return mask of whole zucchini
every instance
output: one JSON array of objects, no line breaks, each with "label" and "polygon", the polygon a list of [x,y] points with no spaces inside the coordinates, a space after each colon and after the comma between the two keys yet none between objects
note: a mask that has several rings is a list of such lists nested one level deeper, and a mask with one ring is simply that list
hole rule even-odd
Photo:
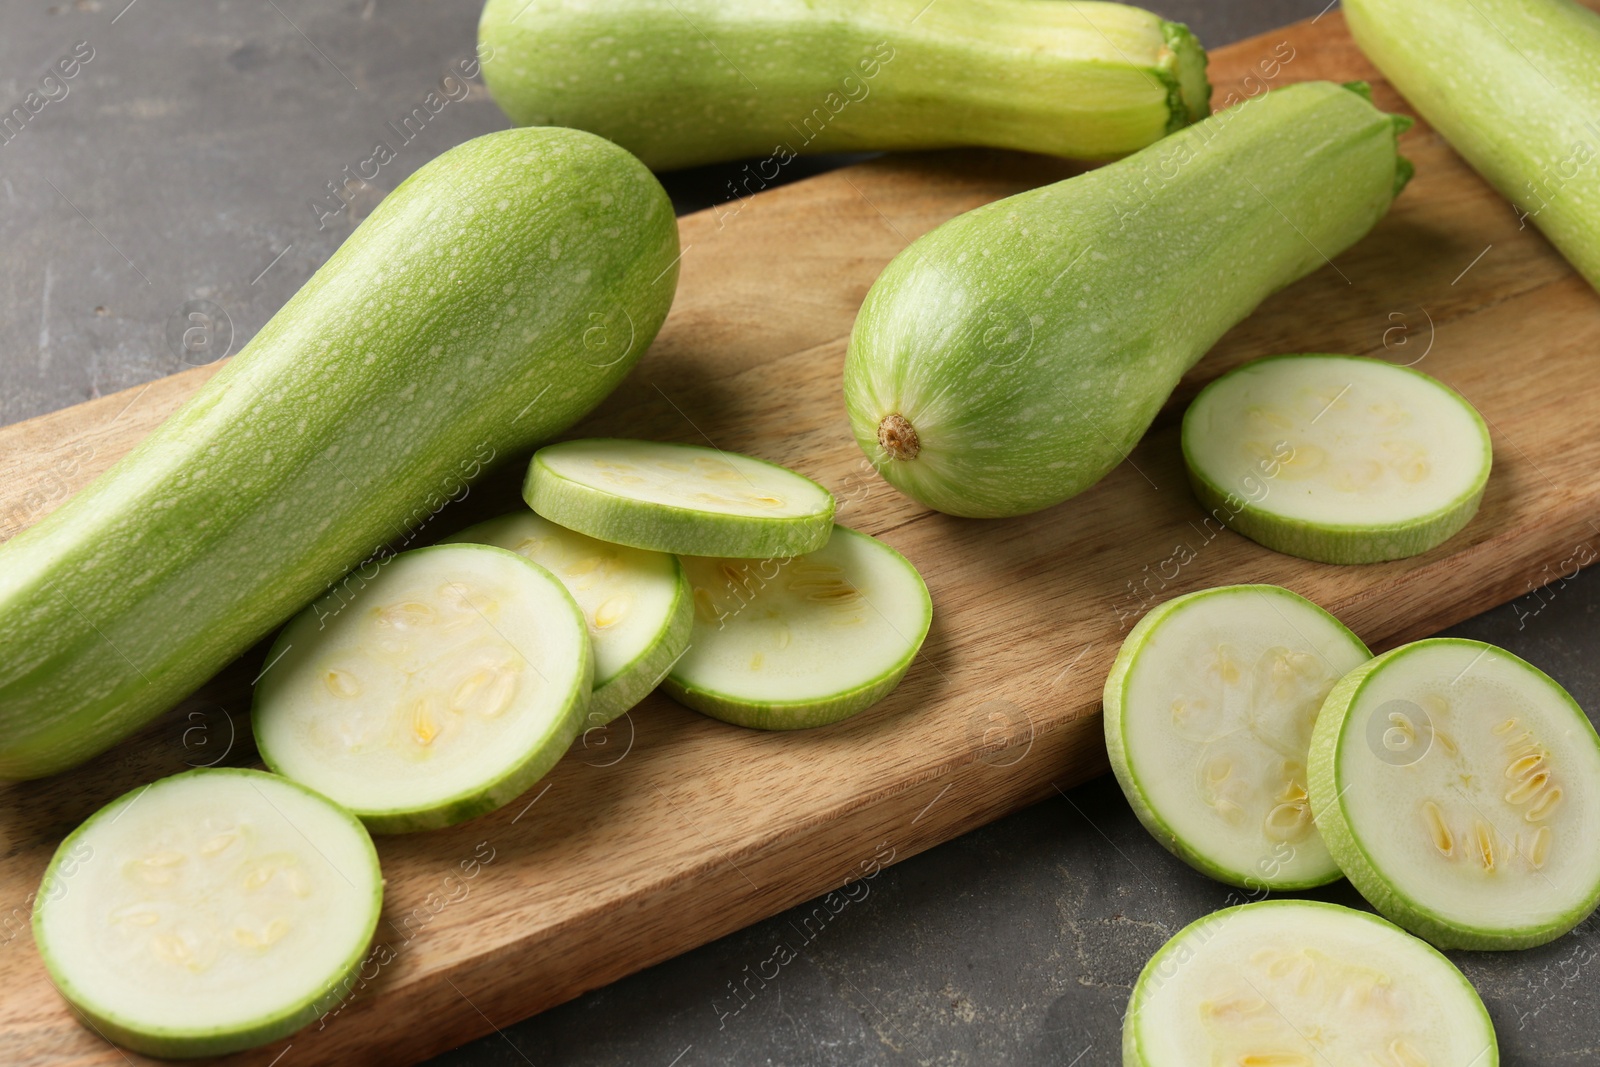
[{"label": "whole zucchini", "polygon": [[855,324],[843,374],[845,395],[856,439],[880,473],[902,491],[935,509],[960,516],[993,517],[1035,512],[1087,489],[1128,455],[1184,372],[1266,296],[1314,270],[1359,239],[1382,217],[1412,171],[1396,150],[1397,131],[1410,123],[1376,110],[1359,87],[1312,81],[1257,96],[1107,167],[981,207],[945,223],[904,250],[872,285]]},{"label": "whole zucchini", "polygon": [[485,80],[496,101],[517,124],[573,126],[602,134],[659,170],[747,157],[765,157],[750,170],[741,196],[757,191],[796,155],[819,152],[983,145],[1095,160],[1128,154],[1209,113],[1204,51],[1186,28],[1135,7],[1089,0],[704,0],[487,0],[479,27],[481,47],[495,59],[484,65]]},{"label": "whole zucchini", "polygon": [[1348,0],[1343,9],[1356,42],[1387,78],[1469,163],[1514,205],[1522,222],[1532,221],[1591,284],[1600,289],[1600,124],[1600,15],[1568,0]]},{"label": "whole zucchini", "polygon": [[489,463],[565,429],[611,391],[655,335],[675,292],[678,243],[674,214],[662,188],[637,160],[596,136],[566,129],[521,129],[482,136],[447,152],[404,181],[225,368],[127,457],[45,520],[0,547],[0,778],[35,777],[62,770],[102,750],[170,706],[365,559],[337,588],[355,598],[394,544],[408,542],[436,509]]}]

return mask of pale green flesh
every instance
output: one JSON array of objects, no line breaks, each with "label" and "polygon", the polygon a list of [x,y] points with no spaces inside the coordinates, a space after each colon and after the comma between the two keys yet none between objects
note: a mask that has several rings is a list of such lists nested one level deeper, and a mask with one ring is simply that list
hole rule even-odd
[{"label": "pale green flesh", "polygon": [[932,608],[926,586],[910,562],[886,544],[844,527],[837,527],[826,547],[801,557],[768,560],[684,558],[697,609],[690,646],[666,680],[666,688],[677,700],[718,719],[763,729],[788,729],[823,725],[862,711],[891,692],[909,667],[931,624]]},{"label": "pale green flesh", "polygon": [[535,453],[524,484],[524,497],[534,511],[553,522],[608,542],[681,555],[710,555],[749,558],[799,554],[821,548],[831,535],[835,501],[827,489],[796,472],[749,456],[699,446],[624,439],[583,439],[548,446]]},{"label": "pale green flesh", "polygon": [[1270,548],[1324,562],[1370,562],[1418,554],[1437,546],[1464,526],[1478,509],[1493,461],[1487,424],[1467,400],[1432,377],[1376,359],[1316,354],[1271,357],[1237,368],[1208,385],[1188,408],[1183,422],[1183,449],[1192,484],[1208,509],[1225,515],[1225,523]]},{"label": "pale green flesh", "polygon": [[1430,946],[1371,914],[1320,902],[1275,900],[1226,909],[1201,918],[1178,933],[1149,961],[1135,986],[1124,1021],[1123,1064],[1127,1067],[1493,1067],[1500,1061],[1493,1026],[1480,998],[1459,970]]},{"label": "pale green flesh", "polygon": [[1595,179],[1600,160],[1600,83],[1595,76],[1595,56],[1600,53],[1600,15],[1567,0],[1353,0],[1342,7],[1350,29],[1366,55],[1434,128],[1510,201],[1517,216],[1537,226],[1592,285],[1600,286],[1600,188]]},{"label": "pale green flesh", "polygon": [[325,597],[292,621],[278,638],[256,692],[252,718],[258,748],[269,767],[345,805],[376,831],[394,832],[450,825],[510,802],[558,760],[580,730],[593,683],[592,654],[582,614],[566,589],[551,573],[515,553],[488,545],[454,544],[403,553],[348,599]]},{"label": "pale green flesh", "polygon": [[62,843],[41,885],[34,914],[34,934],[51,979],[66,998],[108,1039],[155,1056],[202,1056],[253,1047],[290,1034],[334,1006],[365,953],[378,921],[383,884],[371,838],[349,813],[290,781],[258,771],[225,769],[188,772],[133,791],[95,814]]},{"label": "pale green flesh", "polygon": [[1313,740],[1312,799],[1320,830],[1348,877],[1381,913],[1442,947],[1515,948],[1549,941],[1583,920],[1600,900],[1600,852],[1593,845],[1600,822],[1600,741],[1581,710],[1553,680],[1508,652],[1473,640],[1434,639],[1396,648],[1349,676],[1329,695]]},{"label": "pale green flesh", "polygon": [[480,23],[485,79],[497,103],[519,124],[576,126],[610,138],[659,170],[746,157],[767,157],[750,170],[744,194],[756,191],[796,154],[848,150],[931,148],[975,144],[1086,158],[1109,158],[1135,150],[1207,113],[1206,55],[1184,27],[1119,4],[998,0],[930,5],[923,0],[762,0],[682,0],[668,5],[642,0],[601,3],[541,0],[489,0]]},{"label": "pale green flesh", "polygon": [[571,593],[585,619],[595,658],[594,688],[585,717],[585,727],[601,726],[628,710],[653,689],[688,645],[693,609],[689,586],[676,556],[601,542],[526,511],[483,522],[446,539],[443,543],[476,542],[514,551],[549,570]]},{"label": "pale green flesh", "polygon": [[1179,597],[1148,614],[1128,636],[1109,676],[1104,699],[1105,729],[1113,770],[1141,821],[1167,848],[1206,874],[1248,887],[1303,888],[1335,880],[1341,873],[1314,828],[1307,793],[1306,768],[1313,723],[1326,695],[1340,677],[1371,657],[1364,645],[1329,613],[1284,588],[1258,585],[1223,587]]},{"label": "pale green flesh", "polygon": [[[1270,92],[1163,139],[1135,156],[1065,181],[987,205],[944,224],[900,254],[872,286],[856,321],[845,366],[844,391],[855,437],[874,467],[902,491],[940,511],[977,518],[1022,514],[1049,506],[1090,487],[1128,454],[1184,372],[1267,295],[1319,267],[1360,238],[1382,217],[1410,168],[1395,154],[1396,120],[1346,88],[1317,81]],[[884,420],[896,414],[911,423],[921,451],[893,453],[879,439]]]},{"label": "pale green flesh", "polygon": [[36,777],[75,765],[166,710],[371,555],[429,534],[434,513],[488,465],[557,433],[607,395],[647,346],[665,315],[676,285],[677,232],[669,199],[646,169],[613,145],[574,130],[526,129],[489,134],[444,153],[398,187],[241,353],[126,459],[38,525],[0,546],[0,777]]}]

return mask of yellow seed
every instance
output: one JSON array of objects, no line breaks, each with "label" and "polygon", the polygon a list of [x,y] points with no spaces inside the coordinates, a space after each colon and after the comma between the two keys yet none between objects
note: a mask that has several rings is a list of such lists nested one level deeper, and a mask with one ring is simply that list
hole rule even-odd
[{"label": "yellow seed", "polygon": [[618,623],[626,614],[630,605],[630,598],[625,594],[617,594],[604,601],[594,612],[594,623],[597,629],[606,629]]},{"label": "yellow seed", "polygon": [[1542,868],[1547,860],[1553,836],[1550,826],[1541,826],[1534,835],[1531,845],[1528,851],[1528,859],[1535,868]]},{"label": "yellow seed", "polygon": [[1493,871],[1495,867],[1494,836],[1492,828],[1481,819],[1475,822],[1475,841],[1480,862],[1486,871]]},{"label": "yellow seed", "polygon": [[709,591],[703,587],[694,587],[693,598],[697,617],[703,622],[712,623],[718,621],[719,614]]},{"label": "yellow seed", "polygon": [[1537,769],[1544,761],[1545,753],[1541,752],[1531,753],[1512,761],[1507,767],[1504,773],[1505,778],[1521,780],[1525,779]]},{"label": "yellow seed", "polygon": [[753,671],[761,670],[764,664],[764,658],[761,652],[757,652],[752,655],[750,662],[750,669]]},{"label": "yellow seed", "polygon": [[403,601],[377,609],[377,620],[380,625],[395,629],[410,629],[428,625],[435,621],[436,615],[434,608],[430,605],[419,601]]},{"label": "yellow seed", "polygon": [[214,836],[200,845],[199,850],[203,856],[212,856],[224,851],[238,839],[238,831],[228,831]]},{"label": "yellow seed", "polygon": [[283,871],[287,885],[294,895],[301,898],[307,897],[310,893],[312,888],[309,878],[298,866],[287,866]]},{"label": "yellow seed", "polygon": [[1429,475],[1431,467],[1425,462],[1418,459],[1395,465],[1396,472],[1403,481],[1414,484],[1424,481]]},{"label": "yellow seed", "polygon": [[1531,799],[1549,783],[1551,775],[1549,771],[1542,770],[1532,774],[1515,785],[1503,795],[1506,802],[1513,804],[1521,804]]},{"label": "yellow seed", "polygon": [[273,920],[259,932],[253,931],[243,926],[237,927],[232,932],[235,940],[242,946],[252,949],[258,949],[270,947],[288,933],[290,925],[285,919],[279,918]]},{"label": "yellow seed", "polygon": [[276,865],[261,863],[247,869],[242,880],[243,888],[248,892],[256,891],[270,882],[277,870]]},{"label": "yellow seed", "polygon": [[1206,777],[1209,782],[1215,784],[1221,783],[1231,776],[1234,768],[1232,762],[1226,759],[1214,759],[1207,764],[1205,770]]},{"label": "yellow seed", "polygon": [[1558,787],[1552,787],[1543,794],[1524,814],[1525,821],[1532,822],[1542,821],[1550,815],[1560,803],[1563,797],[1563,791]]},{"label": "yellow seed", "polygon": [[1426,1055],[1421,1052],[1403,1038],[1397,1038],[1389,1045],[1389,1052],[1394,1058],[1399,1067],[1430,1067],[1430,1062]]},{"label": "yellow seed", "polygon": [[1433,732],[1434,739],[1438,741],[1448,754],[1453,756],[1459,754],[1459,748],[1457,744],[1453,739],[1451,735],[1435,726]]},{"label": "yellow seed", "polygon": [[1436,849],[1442,854],[1448,856],[1452,854],[1454,842],[1452,833],[1445,823],[1441,812],[1437,804],[1430,800],[1423,804],[1424,820]]},{"label": "yellow seed", "polygon": [[348,699],[358,696],[361,692],[361,688],[356,678],[349,672],[339,669],[328,669],[324,675],[324,683],[328,690],[336,697]]},{"label": "yellow seed", "polygon": [[1280,841],[1296,841],[1305,837],[1310,829],[1311,821],[1309,809],[1304,803],[1284,803],[1276,806],[1268,813],[1264,821],[1263,830],[1268,837]]},{"label": "yellow seed", "polygon": [[414,701],[410,714],[410,727],[413,739],[421,746],[429,746],[438,736],[441,730],[440,725],[433,715],[428,700],[425,698]]},{"label": "yellow seed", "polygon": [[564,568],[564,573],[570,577],[579,577],[593,571],[602,565],[603,561],[602,557],[598,555],[592,555],[580,559],[570,564]]},{"label": "yellow seed", "polygon": [[171,965],[194,969],[195,961],[193,956],[184,940],[176,934],[163,933],[153,935],[149,942],[149,946],[155,956],[163,962]]},{"label": "yellow seed", "polygon": [[1267,1007],[1267,1003],[1260,998],[1247,995],[1240,995],[1228,1000],[1220,1002],[1206,1001],[1200,1004],[1199,1009],[1202,1014],[1212,1016],[1236,1017],[1258,1014]]},{"label": "yellow seed", "polygon": [[1312,1067],[1313,1061],[1307,1056],[1296,1053],[1246,1053],[1239,1056],[1237,1062],[1239,1067]]},{"label": "yellow seed", "polygon": [[[493,718],[502,713],[511,701],[515,687],[517,671],[511,664],[505,664],[498,667],[478,670],[458,684],[451,698],[450,710],[457,714],[472,714]],[[428,745],[432,737],[420,742]],[[424,702],[419,702],[418,707],[424,707]]]},{"label": "yellow seed", "polygon": [[524,538],[517,546],[515,551],[526,558],[534,559],[542,552],[545,546],[545,541],[541,538]]},{"label": "yellow seed", "polygon": [[751,494],[747,497],[751,502],[759,506],[767,508],[775,508],[782,507],[785,502],[780,498],[769,495],[763,495]]},{"label": "yellow seed", "polygon": [[1492,732],[1496,735],[1504,735],[1517,727],[1517,718],[1508,718],[1492,728]]}]

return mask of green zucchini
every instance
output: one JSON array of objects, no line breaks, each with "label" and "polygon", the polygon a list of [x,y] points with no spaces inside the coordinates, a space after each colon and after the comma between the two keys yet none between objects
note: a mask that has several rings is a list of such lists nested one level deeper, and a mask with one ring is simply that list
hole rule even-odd
[{"label": "green zucchini", "polygon": [[560,129],[523,129],[486,135],[443,154],[401,184],[226,368],[125,459],[62,508],[0,548],[0,777],[34,777],[62,770],[102,750],[172,705],[321,592],[351,595],[374,576],[392,548],[410,543],[436,511],[490,463],[556,434],[607,396],[654,336],[675,293],[678,239],[670,201],[648,170],[622,150],[590,134]]},{"label": "green zucchini", "polygon": [[1097,160],[1130,153],[1209,113],[1204,51],[1186,28],[1136,8],[1113,3],[1046,0],[680,0],[488,0],[479,25],[480,49],[494,58],[482,68],[492,97],[516,124],[564,124],[596,132],[629,149],[656,170],[748,157],[764,157],[745,173],[743,195],[758,190],[796,156],[804,153],[981,145]]},{"label": "green zucchini", "polygon": [[1454,390],[1417,370],[1370,358],[1323,354],[1272,356],[1240,366],[1207,385],[1190,405],[1183,419],[1182,448],[1191,484],[1202,505],[1214,516],[1227,515],[1226,525],[1265,546],[1303,558],[1330,563],[1365,563],[1409,557],[1436,547],[1459,531],[1477,512],[1493,465],[1489,428],[1474,407]]},{"label": "green zucchini", "polygon": [[857,442],[885,479],[927,506],[959,516],[990,517],[1030,513],[1066,499],[1094,484],[1128,454],[1179,380],[1219,337],[1272,292],[1309,273],[1358,240],[1382,217],[1411,172],[1396,150],[1396,134],[1409,122],[1374,109],[1363,90],[1311,81],[1254,97],[1113,165],[975,209],[921,237],[892,261],[870,290],[853,329],[844,374],[845,397]]},{"label": "green zucchini", "polygon": [[1584,920],[1600,901],[1600,850],[1593,846],[1600,820],[1600,740],[1584,712],[1561,686],[1538,668],[1495,646],[1465,639],[1428,639],[1393,649],[1350,673],[1333,688],[1320,712],[1311,743],[1310,797],[1320,833],[1349,880],[1380,913],[1441,948],[1518,949],[1552,941]]},{"label": "green zucchini", "polygon": [[1483,176],[1512,203],[1523,226],[1531,220],[1590,283],[1600,289],[1600,78],[1596,78],[1596,57],[1600,55],[1600,15],[1570,0],[1348,0],[1342,8],[1351,31],[1363,51],[1415,108]]},{"label": "green zucchini", "polygon": [[1142,969],[1123,1017],[1123,1067],[1495,1067],[1500,1061],[1494,1027],[1484,1004],[1466,977],[1443,954],[1374,915],[1333,904],[1306,900],[1269,900],[1223,909],[1196,920],[1170,939]]},{"label": "green zucchini", "polygon": [[163,1058],[214,1056],[261,1045],[293,1033],[333,1008],[357,978],[379,920],[384,884],[372,839],[351,814],[300,784],[257,770],[218,768],[186,772],[151,783],[110,802],[64,839],[48,866],[35,899],[32,930],[48,975],[61,994],[101,1036],[130,1049]]}]

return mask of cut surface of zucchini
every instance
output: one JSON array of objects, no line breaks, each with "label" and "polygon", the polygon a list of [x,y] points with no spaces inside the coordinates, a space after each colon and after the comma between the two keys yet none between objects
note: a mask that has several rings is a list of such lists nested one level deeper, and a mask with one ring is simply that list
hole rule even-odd
[{"label": "cut surface of zucchini", "polygon": [[1600,900],[1600,851],[1594,844],[1600,821],[1600,740],[1581,709],[1558,683],[1532,665],[1493,645],[1462,639],[1429,639],[1393,649],[1346,676],[1330,693],[1318,720],[1312,743],[1311,796],[1319,830],[1349,879],[1380,913],[1443,948],[1520,949],[1552,940],[1581,922]]},{"label": "cut surface of zucchini", "polygon": [[678,559],[673,555],[603,542],[557,525],[528,510],[476,524],[441,543],[481,543],[513,551],[549,570],[571,593],[586,621],[594,655],[594,687],[585,718],[585,727],[605,725],[641,701],[659,682],[688,644],[694,614],[690,589]]},{"label": "cut surface of zucchini", "polygon": [[380,915],[383,883],[371,838],[353,815],[302,786],[263,771],[206,768],[159,780],[109,803],[63,840],[46,872],[34,905],[34,935],[51,979],[63,996],[104,1036],[131,1049],[162,1057],[210,1056],[259,1045],[294,1032],[334,1006],[361,964]]},{"label": "cut surface of zucchini", "polygon": [[1324,698],[1339,678],[1371,657],[1360,640],[1326,611],[1287,589],[1269,585],[1238,585],[1200,591],[1170,600],[1145,615],[1125,639],[1105,685],[1103,722],[1113,771],[1141,822],[1170,851],[1207,875],[1238,886],[1298,889],[1333,882],[1341,873],[1313,827],[1306,775],[1312,728]]},{"label": "cut surface of zucchini", "polygon": [[1355,1065],[1493,1067],[1500,1061],[1492,1022],[1479,996],[1461,972],[1437,950],[1374,915],[1332,904],[1293,900],[1269,900],[1225,909],[1196,920],[1168,941],[1145,966],[1132,993],[1123,1028],[1123,1067],[1310,1067]]},{"label": "cut surface of zucchini", "polygon": [[582,613],[559,580],[531,561],[499,547],[462,543],[419,549],[394,556],[369,580],[353,586],[349,579],[289,623],[279,635],[255,693],[252,727],[267,766],[344,804],[376,832],[400,832],[449,825],[497,808],[523,792],[553,765],[581,729],[592,685],[592,653]]},{"label": "cut surface of zucchini", "polygon": [[611,543],[684,555],[760,558],[797,555],[821,548],[831,534],[835,502],[828,490],[808,478],[775,464],[740,454],[699,446],[624,439],[584,439],[547,446],[535,452],[525,480],[524,497],[535,512],[561,525]]},{"label": "cut surface of zucchini", "polygon": [[1477,511],[1491,468],[1491,444],[1486,424],[1471,404],[1449,387],[1417,371],[1374,359],[1340,355],[1281,355],[1246,364],[1218,378],[1197,396],[1183,419],[1182,445],[1191,483],[1202,504],[1228,526],[1269,548],[1306,559],[1334,563],[1374,562],[1416,555],[1438,545],[1461,529]]},{"label": "cut surface of zucchini", "polygon": [[911,563],[889,545],[840,525],[823,548],[799,557],[767,560],[683,558],[696,605],[691,644],[663,685],[681,703],[723,721],[760,729],[796,729],[823,725],[854,715],[882,699],[898,685],[921,646],[931,624],[932,604],[925,584]]}]

